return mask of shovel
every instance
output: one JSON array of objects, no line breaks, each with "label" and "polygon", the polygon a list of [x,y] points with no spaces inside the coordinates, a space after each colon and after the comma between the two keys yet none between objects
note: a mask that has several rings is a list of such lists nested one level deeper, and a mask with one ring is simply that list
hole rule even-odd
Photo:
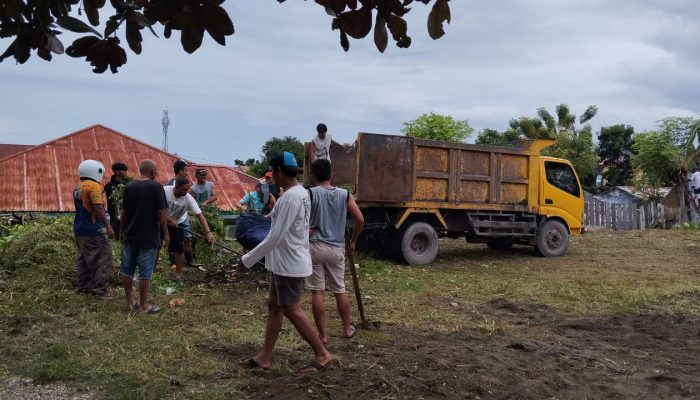
[{"label": "shovel", "polygon": [[361,321],[360,326],[361,329],[372,330],[376,330],[380,328],[381,323],[378,321],[373,321],[371,322],[366,319],[361,295],[359,285],[353,254],[348,254],[346,258],[347,258],[352,278],[353,285],[355,296],[357,303]]},{"label": "shovel", "polygon": [[[243,256],[243,254],[237,251],[226,246],[220,244],[215,241],[211,244],[218,246],[223,249],[233,253],[241,257]],[[207,237],[196,232],[187,229],[182,227],[178,227],[182,230],[200,238],[208,241]],[[260,261],[259,260],[256,264],[256,265],[260,265],[265,268],[265,264]]]}]

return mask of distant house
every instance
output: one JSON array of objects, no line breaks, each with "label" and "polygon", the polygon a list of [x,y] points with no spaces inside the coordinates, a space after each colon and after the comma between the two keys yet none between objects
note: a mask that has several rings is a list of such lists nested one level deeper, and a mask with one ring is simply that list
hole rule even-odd
[{"label": "distant house", "polygon": [[[649,199],[650,194],[637,190],[632,186],[618,186],[601,193],[594,197],[607,203],[622,204],[632,203],[639,204]],[[657,193],[661,199],[662,198],[666,197],[673,188],[667,187],[657,189]]]},{"label": "distant house", "polygon": [[31,145],[11,144],[0,144],[0,159],[2,159],[18,153],[31,148],[35,146]]},{"label": "distant house", "polygon": [[[0,156],[0,212],[20,211],[55,212],[74,212],[72,193],[78,183],[77,168],[80,162],[86,159],[94,159],[103,163],[107,170],[104,175],[103,184],[107,183],[111,176],[111,164],[115,162],[126,162],[129,167],[129,175],[134,176],[138,174],[138,163],[143,159],[151,159],[156,162],[159,182],[164,183],[173,176],[172,165],[179,157],[100,124],[91,126],[39,145],[20,148],[11,145],[6,148],[9,155]],[[245,174],[232,166],[191,163],[190,178],[194,182],[195,168],[205,168],[208,172],[208,180],[215,183],[219,198],[216,205],[223,210],[232,210],[238,208],[240,199],[249,191],[254,190],[257,179]]]}]

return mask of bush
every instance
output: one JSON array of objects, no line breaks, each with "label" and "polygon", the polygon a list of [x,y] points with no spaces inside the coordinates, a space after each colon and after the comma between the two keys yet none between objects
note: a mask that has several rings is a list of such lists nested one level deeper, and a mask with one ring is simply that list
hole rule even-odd
[{"label": "bush", "polygon": [[32,270],[62,280],[72,280],[75,272],[76,249],[72,229],[72,217],[59,217],[52,219],[44,218],[14,229],[12,237],[5,241],[0,264],[1,270],[17,272],[24,270]]}]

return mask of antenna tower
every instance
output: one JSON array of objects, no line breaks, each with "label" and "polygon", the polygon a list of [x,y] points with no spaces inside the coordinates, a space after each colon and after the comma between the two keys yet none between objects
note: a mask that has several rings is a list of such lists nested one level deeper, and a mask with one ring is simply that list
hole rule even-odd
[{"label": "antenna tower", "polygon": [[168,149],[168,129],[170,121],[168,114],[168,110],[164,110],[162,120],[161,119],[162,125],[163,142],[162,146],[163,150],[167,151]]}]

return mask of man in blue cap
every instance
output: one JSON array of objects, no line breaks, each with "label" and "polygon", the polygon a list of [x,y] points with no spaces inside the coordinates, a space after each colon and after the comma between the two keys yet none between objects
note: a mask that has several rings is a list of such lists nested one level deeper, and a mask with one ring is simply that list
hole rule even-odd
[{"label": "man in blue cap", "polygon": [[241,258],[239,266],[251,267],[264,257],[266,270],[271,271],[271,281],[268,300],[268,315],[264,343],[260,352],[252,358],[243,362],[242,365],[253,368],[271,369],[272,353],[283,322],[283,316],[290,320],[303,339],[307,341],[314,351],[314,357],[307,366],[301,368],[299,372],[313,372],[321,370],[330,365],[332,357],[317,334],[310,320],[300,306],[301,294],[305,278],[312,274],[312,265],[309,250],[309,233],[310,201],[308,193],[297,180],[297,175],[300,171],[293,154],[288,151],[273,157],[270,163],[274,180],[284,191],[270,214],[271,220],[271,229],[266,238],[257,246]]}]

